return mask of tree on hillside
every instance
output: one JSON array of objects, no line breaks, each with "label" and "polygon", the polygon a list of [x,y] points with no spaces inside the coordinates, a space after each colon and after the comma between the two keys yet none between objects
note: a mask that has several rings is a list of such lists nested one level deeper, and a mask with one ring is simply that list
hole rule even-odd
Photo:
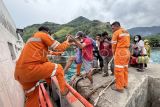
[{"label": "tree on hillside", "polygon": [[47,22],[40,24],[35,24],[31,26],[26,27],[24,30],[24,34],[23,38],[25,42],[26,42],[28,38],[32,36],[33,33],[37,31],[38,27],[41,27],[39,26],[44,25],[50,28],[52,33],[53,31],[56,36],[54,38],[61,42],[65,40],[65,38],[66,34],[70,33],[70,34],[74,35],[77,33],[75,32],[81,31],[85,32],[87,35],[91,35],[91,37],[96,37],[94,36],[98,33],[101,33],[105,31],[107,31],[111,36],[111,28],[110,24],[101,22],[101,21],[96,20],[92,21],[84,17],[81,16],[77,18],[66,24],[61,25],[49,22]]}]

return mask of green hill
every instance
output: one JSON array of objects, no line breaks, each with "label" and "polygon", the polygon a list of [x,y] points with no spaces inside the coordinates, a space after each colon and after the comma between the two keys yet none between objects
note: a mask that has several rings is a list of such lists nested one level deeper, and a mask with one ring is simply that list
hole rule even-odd
[{"label": "green hill", "polygon": [[160,47],[160,33],[156,34],[144,37],[144,39],[148,39],[150,43],[151,46],[154,47]]},{"label": "green hill", "polygon": [[127,30],[129,31],[131,35],[138,35],[136,34],[143,36],[143,37],[152,35],[156,35],[156,34],[160,33],[160,26],[154,26],[150,27],[135,27]]},{"label": "green hill", "polygon": [[24,28],[24,32],[23,37],[22,37],[25,42],[27,41],[29,37],[30,37],[37,31],[39,27],[43,25],[48,27],[52,30],[50,31],[53,32],[53,30],[59,30],[57,29],[61,26],[58,24],[57,24],[50,22],[45,22],[41,24],[34,24],[30,26],[28,26]]},{"label": "green hill", "polygon": [[62,25],[50,22],[46,22],[41,24],[36,24],[29,26],[25,27],[24,30],[23,40],[26,42],[30,36],[31,37],[34,34],[41,25],[44,25],[50,28],[52,33],[54,32],[55,35],[54,38],[61,42],[64,41],[66,33],[67,34],[73,34],[73,35],[78,31],[82,31],[86,33],[87,35],[91,35],[94,38],[97,33],[101,33],[105,31],[107,31],[110,35],[111,33],[111,28],[109,23],[105,23],[97,20],[94,20],[92,21],[82,16],[79,17],[65,24],[62,24]]}]

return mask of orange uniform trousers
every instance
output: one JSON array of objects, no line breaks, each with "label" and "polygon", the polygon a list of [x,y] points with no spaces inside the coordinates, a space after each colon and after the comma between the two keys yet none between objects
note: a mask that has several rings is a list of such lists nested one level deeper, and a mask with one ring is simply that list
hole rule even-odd
[{"label": "orange uniform trousers", "polygon": [[114,59],[114,66],[115,70],[114,68],[115,79],[116,81],[115,85],[117,89],[124,89],[125,86],[128,86],[128,65],[130,57],[130,52],[128,48],[116,48]]},{"label": "orange uniform trousers", "polygon": [[[46,80],[50,79],[51,76],[53,71],[55,68],[55,64],[50,62],[44,62],[46,63],[38,64],[27,64],[22,66],[20,65],[21,66],[16,66],[15,75],[16,80],[18,80],[21,84],[24,90],[28,90],[35,86],[35,85],[39,80],[44,79],[48,79]],[[37,86],[35,90],[31,92],[26,94],[26,96],[25,107],[39,107],[39,93],[38,89],[39,89]],[[66,89],[64,76],[64,72],[62,67],[59,63],[55,74],[55,75],[58,81],[60,87],[60,91],[63,93]]]}]

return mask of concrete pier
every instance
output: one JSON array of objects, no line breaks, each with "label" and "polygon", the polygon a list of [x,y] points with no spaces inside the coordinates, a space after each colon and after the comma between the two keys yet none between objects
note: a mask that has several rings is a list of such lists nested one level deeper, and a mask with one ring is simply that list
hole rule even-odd
[{"label": "concrete pier", "polygon": [[[137,72],[136,68],[130,67],[129,70],[129,84],[128,89],[126,89],[125,88],[124,93],[121,93],[114,91],[109,87],[105,92],[100,98],[96,106],[99,107],[160,107],[160,65],[158,64],[150,64],[147,69],[143,72]],[[85,79],[78,82],[77,87],[77,91],[87,98],[93,105],[95,103],[95,99],[97,98],[99,93],[105,88],[114,77],[112,76],[106,77],[102,77],[102,74],[98,73],[92,76],[94,81],[92,90],[89,86],[90,83],[88,79]]]}]

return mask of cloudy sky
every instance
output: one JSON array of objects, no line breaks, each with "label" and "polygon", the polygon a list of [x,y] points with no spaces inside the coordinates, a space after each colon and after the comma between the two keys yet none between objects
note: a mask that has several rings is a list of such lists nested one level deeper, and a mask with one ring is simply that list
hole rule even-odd
[{"label": "cloudy sky", "polygon": [[62,24],[66,23],[79,16],[83,16],[92,20],[96,19],[105,22],[106,22],[120,21],[123,27],[129,28],[143,26],[156,26],[160,25],[160,0],[3,0],[12,17],[16,24],[16,26],[21,28],[32,24],[38,23],[42,23],[46,21],[49,21],[57,23]]}]

